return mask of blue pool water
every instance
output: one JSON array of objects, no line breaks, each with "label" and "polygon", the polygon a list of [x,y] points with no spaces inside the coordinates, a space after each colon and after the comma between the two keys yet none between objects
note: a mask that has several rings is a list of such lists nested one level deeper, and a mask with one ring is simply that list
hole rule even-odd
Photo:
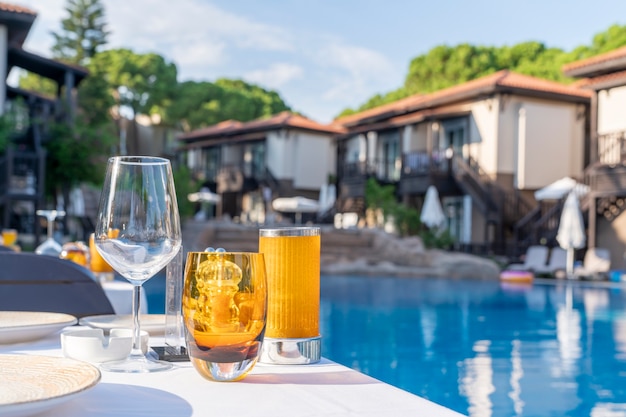
[{"label": "blue pool water", "polygon": [[616,285],[602,287],[566,282],[535,283],[532,287],[503,287],[497,282],[426,279],[347,277],[334,276],[322,278],[321,328],[324,356],[391,384],[471,416],[626,416],[626,293]]},{"label": "blue pool water", "polygon": [[[499,282],[342,276],[324,276],[321,282],[321,326],[323,356],[467,415],[484,417],[529,416],[626,416],[626,292],[616,284],[608,285],[548,281],[535,283],[532,287],[502,287]],[[164,277],[157,276],[145,283],[151,313],[163,313]]]}]

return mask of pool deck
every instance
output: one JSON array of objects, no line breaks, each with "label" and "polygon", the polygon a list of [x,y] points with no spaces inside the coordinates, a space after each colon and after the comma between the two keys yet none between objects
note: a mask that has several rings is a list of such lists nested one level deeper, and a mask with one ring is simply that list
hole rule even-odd
[{"label": "pool deck", "polygon": [[[399,238],[377,229],[338,229],[324,224],[321,228],[322,241],[321,256],[321,273],[337,275],[348,274],[394,276],[417,278],[424,277],[437,277],[479,279],[498,279],[500,268],[494,261],[485,258],[463,253],[425,249],[420,239],[415,237]],[[185,251],[200,251],[208,247],[221,247],[231,251],[258,251],[258,230],[263,227],[243,225],[225,221],[197,221],[189,220],[183,224],[183,244]]]}]

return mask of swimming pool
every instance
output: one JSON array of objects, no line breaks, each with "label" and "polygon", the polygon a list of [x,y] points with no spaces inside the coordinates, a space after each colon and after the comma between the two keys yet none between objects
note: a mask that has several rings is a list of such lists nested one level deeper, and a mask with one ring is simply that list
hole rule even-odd
[{"label": "swimming pool", "polygon": [[504,287],[498,282],[431,279],[381,278],[343,276],[322,277],[321,324],[323,356],[470,416],[626,416],[626,293],[617,285],[593,285],[577,282],[537,282],[531,287]]}]

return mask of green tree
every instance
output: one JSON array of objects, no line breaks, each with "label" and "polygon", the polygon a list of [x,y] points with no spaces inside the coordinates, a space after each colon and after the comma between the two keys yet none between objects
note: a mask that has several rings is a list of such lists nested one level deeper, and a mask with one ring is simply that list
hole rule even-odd
[{"label": "green tree", "polygon": [[61,21],[61,31],[51,33],[54,38],[54,44],[52,48],[53,56],[65,62],[82,65],[86,64],[101,48],[107,44],[107,38],[110,33],[106,28],[105,9],[100,0],[68,0],[65,9],[68,16]]},{"label": "green tree", "polygon": [[496,47],[461,44],[454,46],[440,45],[433,48],[425,54],[418,56],[411,60],[404,85],[393,91],[383,94],[377,94],[355,109],[344,109],[338,116],[344,116],[389,103],[414,94],[429,93],[469,81],[503,69],[507,69],[524,74],[555,81],[566,83],[574,81],[564,75],[561,69],[567,63],[610,51],[626,45],[626,26],[613,25],[606,30],[594,35],[591,45],[584,45],[574,48],[570,53],[557,48],[549,48],[543,43],[534,41],[524,42],[511,46]]},{"label": "green tree", "polygon": [[[52,57],[71,64],[86,65],[91,57],[106,45],[109,33],[106,29],[105,10],[100,0],[68,0],[65,9],[67,16],[61,22],[61,28],[59,32],[50,32],[54,39],[54,44],[51,51]],[[57,91],[56,83],[50,80],[30,72],[25,72],[20,75],[18,82],[21,88],[54,97]]]},{"label": "green tree", "polygon": [[258,86],[246,83],[240,80],[219,79],[214,83],[189,81],[179,84],[174,102],[167,112],[167,119],[170,125],[178,124],[185,131],[189,131],[218,123],[222,121],[232,119],[244,122],[265,116],[270,116],[285,110],[291,110],[284,102],[276,92],[266,90]]},{"label": "green tree", "polygon": [[155,53],[137,54],[128,49],[113,49],[100,52],[92,58],[90,68],[102,75],[110,87],[112,95],[117,106],[131,111],[134,118],[139,114],[165,116],[165,109],[170,105],[175,93],[177,84],[177,69],[174,63],[168,62],[161,56]]}]

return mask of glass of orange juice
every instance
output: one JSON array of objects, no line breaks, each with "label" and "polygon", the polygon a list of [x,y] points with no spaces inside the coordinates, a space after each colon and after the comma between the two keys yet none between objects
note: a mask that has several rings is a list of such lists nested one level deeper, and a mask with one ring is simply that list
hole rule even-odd
[{"label": "glass of orange juice", "polygon": [[5,246],[13,246],[16,242],[18,237],[18,233],[16,229],[3,229],[2,231],[2,235],[3,241]]},{"label": "glass of orange juice", "polygon": [[260,361],[267,363],[292,364],[305,364],[318,362],[321,357],[321,337],[319,331],[320,287],[320,255],[321,239],[319,227],[288,227],[284,228],[259,229],[259,251],[265,255],[268,279],[268,308],[266,332]]},{"label": "glass of orange juice", "polygon": [[89,240],[89,269],[102,281],[110,281],[114,279],[114,271],[112,267],[105,261],[97,250],[95,244],[95,235],[92,233]]}]

